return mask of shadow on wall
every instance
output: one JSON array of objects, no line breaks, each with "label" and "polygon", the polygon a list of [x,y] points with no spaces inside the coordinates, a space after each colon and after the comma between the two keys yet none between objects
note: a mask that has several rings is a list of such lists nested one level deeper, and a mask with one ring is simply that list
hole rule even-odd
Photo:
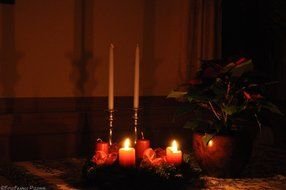
[{"label": "shadow on wall", "polygon": [[15,45],[15,28],[14,11],[14,7],[11,5],[1,5],[0,8],[1,9],[2,25],[1,27],[2,31],[0,51],[0,75],[2,90],[1,96],[6,97],[14,97],[15,95],[15,86],[17,82],[19,79],[19,75],[17,70],[17,66],[20,55],[16,50]]},{"label": "shadow on wall", "polygon": [[[0,39],[1,37],[0,52],[0,75],[1,97],[9,97],[3,106],[1,112],[3,113],[9,112],[13,112],[15,107],[13,98],[11,98],[15,96],[15,88],[16,84],[19,79],[19,75],[17,69],[18,60],[22,56],[16,51],[15,44],[15,32],[14,7],[11,5],[0,5],[1,21],[2,26],[0,26],[1,30],[1,34]],[[11,142],[11,137],[13,133],[12,127],[12,120],[9,116],[1,115],[1,120],[0,129],[3,133],[0,139],[1,153],[0,161],[2,159],[6,160],[10,160]]]},{"label": "shadow on wall", "polygon": [[[140,80],[145,82],[141,82],[144,96],[152,94],[156,85],[156,80],[155,76],[159,61],[155,59],[155,29],[156,1],[150,0],[144,0],[144,5],[143,36],[143,40],[142,63],[142,68],[141,66],[142,72],[141,78]],[[147,132],[145,131],[150,131],[150,125],[151,121],[149,120],[144,120],[144,123],[141,123],[141,127],[140,131]],[[144,109],[144,110],[141,117],[147,118],[151,116],[152,116],[152,114],[149,109]],[[153,135],[151,134],[146,134],[145,132],[145,135]],[[145,105],[142,106],[145,107]]]},{"label": "shadow on wall", "polygon": [[73,82],[74,86],[73,92],[75,97],[91,96],[93,88],[95,87],[95,81],[92,81],[92,86],[88,86],[88,81],[93,78],[88,73],[94,73],[97,63],[91,63],[93,59],[92,50],[93,52],[93,0],[75,0],[74,32],[74,51],[69,55],[69,59],[71,59],[72,71],[70,75],[70,80]]},{"label": "shadow on wall", "polygon": [[98,82],[94,81],[94,74],[96,69],[98,65],[98,60],[95,60],[92,53],[93,51],[93,37],[94,39],[93,30],[93,24],[94,0],[75,0],[74,19],[74,50],[70,56],[72,67],[72,71],[70,75],[70,79],[74,85],[73,93],[75,97],[78,97],[75,104],[76,108],[80,113],[80,119],[77,125],[77,131],[79,135],[77,135],[77,147],[79,155],[85,154],[88,150],[86,145],[90,141],[91,137],[89,133],[90,129],[89,122],[87,115],[87,111],[83,106],[82,102],[84,101],[83,97],[88,96],[92,96],[92,92]]},{"label": "shadow on wall", "polygon": [[150,95],[156,85],[155,74],[158,65],[155,64],[158,63],[155,59],[155,27],[155,10],[156,2],[152,0],[146,0],[144,3],[144,11],[143,42],[142,63],[142,76],[144,83],[142,83],[143,90],[143,94],[146,95]]},{"label": "shadow on wall", "polygon": [[[20,79],[18,71],[19,59],[23,56],[16,51],[15,32],[15,7],[12,5],[0,5],[1,22],[0,31],[1,29],[0,60],[0,96],[5,97],[1,105],[0,126],[0,160],[23,159],[27,158],[31,159],[35,156],[46,158],[50,156],[63,155],[74,155],[72,148],[76,146],[80,150],[88,139],[86,136],[88,129],[88,121],[86,121],[86,115],[81,104],[84,100],[77,98],[74,101],[74,106],[76,111],[80,112],[79,114],[73,113],[66,115],[58,112],[53,114],[41,113],[46,112],[38,108],[43,105],[35,98],[29,98],[19,99],[15,91],[17,83]],[[90,36],[92,39],[92,24],[90,24],[92,16],[87,14],[92,14],[92,0],[75,0],[75,38],[74,51],[70,57],[73,70],[70,78],[74,83],[74,96],[79,97],[91,94],[92,89],[85,90],[88,77],[87,68],[88,62],[92,57],[90,52],[92,52],[92,41],[84,36]],[[21,151],[28,150],[29,155],[25,154],[21,157]],[[61,146],[53,147],[54,143],[46,143],[48,142],[57,142]],[[25,113],[26,108],[31,109],[33,113]],[[76,135],[70,133],[70,131],[75,132]],[[73,142],[71,146],[70,142]]]}]

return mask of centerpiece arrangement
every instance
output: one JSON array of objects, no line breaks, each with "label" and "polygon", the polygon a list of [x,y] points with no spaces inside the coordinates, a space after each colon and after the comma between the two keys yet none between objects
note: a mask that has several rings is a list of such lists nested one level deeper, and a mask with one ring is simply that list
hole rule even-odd
[{"label": "centerpiece arrangement", "polygon": [[144,143],[142,144],[140,139],[133,149],[130,139],[126,138],[121,148],[115,143],[110,146],[107,143],[100,140],[96,143],[96,149],[92,158],[88,159],[83,168],[83,178],[89,186],[92,185],[105,189],[158,189],[184,189],[187,183],[188,182],[197,180],[199,175],[198,171],[193,170],[189,161],[188,155],[183,156],[182,152],[178,147],[178,143],[174,140],[171,145],[165,149],[160,148],[152,149]]},{"label": "centerpiece arrangement", "polygon": [[171,145],[165,149],[158,148],[153,150],[150,145],[150,140],[144,138],[143,132],[141,132],[141,138],[138,138],[138,131],[142,131],[139,127],[139,112],[141,109],[139,105],[139,46],[137,45],[135,53],[135,63],[134,88],[133,115],[132,117],[134,122],[133,126],[133,137],[125,139],[122,145],[113,142],[113,122],[115,117],[114,102],[114,47],[111,43],[109,50],[109,82],[108,105],[108,124],[109,130],[108,142],[105,142],[100,139],[97,140],[95,144],[95,151],[91,158],[88,158],[82,170],[83,178],[87,183],[88,185],[93,184],[104,189],[147,189],[172,189],[181,187],[185,185],[185,181],[197,176],[198,172],[193,171],[189,161],[188,155],[183,155],[182,151],[179,148],[178,141],[174,140]]},{"label": "centerpiece arrangement", "polygon": [[182,85],[167,96],[170,98],[174,98],[180,101],[186,102],[183,107],[183,112],[190,111],[192,115],[190,120],[186,123],[185,128],[189,128],[194,130],[193,137],[193,147],[195,155],[201,167],[207,174],[222,177],[238,176],[250,157],[252,148],[252,143],[256,133],[263,126],[260,120],[260,113],[266,110],[279,114],[282,114],[276,106],[265,98],[265,93],[267,86],[274,83],[268,81],[263,77],[254,72],[252,60],[244,58],[238,59],[240,60],[225,64],[219,61],[208,61],[202,62],[201,69],[197,74],[196,78]]}]

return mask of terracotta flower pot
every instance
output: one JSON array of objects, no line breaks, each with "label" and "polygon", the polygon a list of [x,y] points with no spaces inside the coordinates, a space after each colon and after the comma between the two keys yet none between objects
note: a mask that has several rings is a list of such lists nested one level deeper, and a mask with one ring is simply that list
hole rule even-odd
[{"label": "terracotta flower pot", "polygon": [[238,177],[249,160],[251,156],[253,142],[252,138],[246,135],[216,135],[210,140],[208,144],[204,141],[203,142],[203,137],[205,134],[198,133],[194,133],[193,136],[193,143],[192,143],[195,156],[200,166],[205,173],[211,176],[220,177]]}]

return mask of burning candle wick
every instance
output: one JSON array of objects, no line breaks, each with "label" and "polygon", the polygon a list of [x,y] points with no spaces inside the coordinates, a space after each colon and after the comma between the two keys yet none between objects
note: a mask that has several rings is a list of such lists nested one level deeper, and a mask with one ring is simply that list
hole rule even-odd
[{"label": "burning candle wick", "polygon": [[124,142],[124,148],[128,149],[130,146],[130,139],[128,137]]},{"label": "burning candle wick", "polygon": [[178,150],[178,144],[174,139],[171,144],[171,146],[166,148],[166,156],[167,162],[172,164],[179,165],[181,164],[182,160],[182,151]]},{"label": "burning candle wick", "polygon": [[174,140],[172,143],[172,151],[174,151],[174,152],[178,150],[178,146],[176,141]]},{"label": "burning candle wick", "polygon": [[129,138],[128,138],[124,141],[123,146],[123,147],[119,149],[119,164],[124,167],[130,167],[135,166],[135,149],[131,147],[131,142]]}]

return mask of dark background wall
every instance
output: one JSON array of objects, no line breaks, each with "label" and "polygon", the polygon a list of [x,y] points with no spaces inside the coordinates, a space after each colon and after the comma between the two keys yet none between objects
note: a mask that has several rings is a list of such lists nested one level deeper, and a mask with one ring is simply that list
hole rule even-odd
[{"label": "dark background wall", "polygon": [[[169,139],[175,135],[172,119],[176,106],[169,104],[165,97],[172,89],[182,82],[186,74],[186,47],[188,32],[188,22],[189,0],[120,0],[21,0],[12,1],[0,0],[0,160],[27,160],[31,159],[79,156],[92,152],[95,140],[99,138],[106,139],[108,133],[107,123],[108,65],[108,50],[110,43],[114,43],[115,71],[115,106],[114,141],[118,142],[124,137],[131,135],[133,125],[132,120],[133,83],[134,71],[134,56],[136,44],[139,43],[141,52],[140,89],[140,104],[144,116],[140,117],[142,124],[146,130],[145,137],[151,139],[153,146],[167,145]],[[183,146],[184,138],[178,139]]]},{"label": "dark background wall", "polygon": [[274,99],[284,103],[285,106],[286,94],[285,86],[286,87],[286,0],[238,0],[226,1],[223,1],[223,27],[222,31],[223,47],[222,51],[223,57],[238,56],[245,56],[253,59],[256,67],[258,69],[273,80],[279,81],[280,83],[271,89],[271,95]]},{"label": "dark background wall", "polygon": [[186,74],[186,40],[188,33],[188,0],[159,0],[155,1],[149,0],[60,0],[18,0],[13,4],[0,4],[0,98],[19,97],[91,97],[107,96],[108,90],[108,52],[110,43],[114,43],[115,83],[115,96],[133,96],[134,65],[135,47],[139,43],[141,55],[140,96],[165,96],[175,87],[182,82]]},{"label": "dark background wall", "polygon": [[[108,140],[108,114],[106,110],[107,100],[105,97],[87,97],[75,98],[59,97],[57,98],[34,98],[0,99],[0,162],[4,160],[17,160],[46,159],[81,156],[86,156],[94,153],[94,147],[96,139]],[[177,103],[164,97],[145,96],[140,99],[141,103],[141,107],[139,120],[140,126],[138,130],[143,131],[146,138],[150,139],[153,147],[164,147],[169,144],[171,140],[175,138],[179,141],[182,148],[190,149],[190,134],[180,130],[179,123],[172,122]],[[114,125],[113,142],[119,143],[126,137],[133,138],[133,123],[132,116],[133,112],[130,107],[133,101],[133,97],[116,97],[118,103],[114,117]]]},{"label": "dark background wall", "polygon": [[7,4],[14,4],[15,2],[15,0],[0,0],[0,3]]}]

